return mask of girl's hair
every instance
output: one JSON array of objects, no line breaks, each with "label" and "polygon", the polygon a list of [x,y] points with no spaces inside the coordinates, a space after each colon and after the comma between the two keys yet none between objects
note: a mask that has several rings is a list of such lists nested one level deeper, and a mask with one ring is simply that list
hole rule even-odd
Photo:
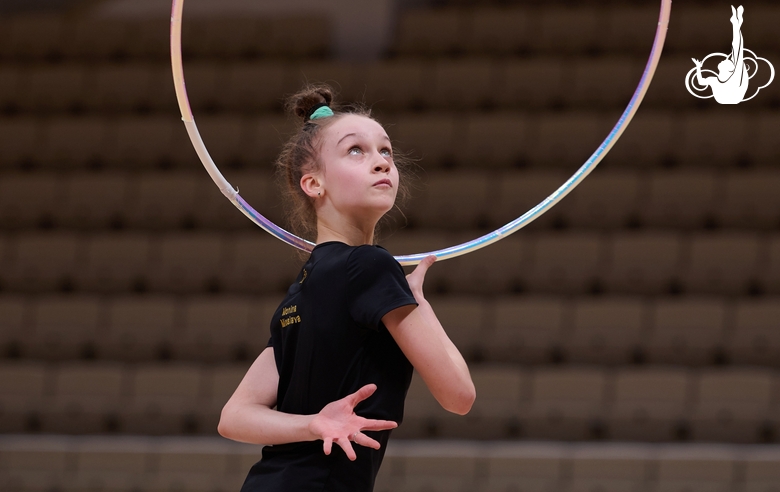
[{"label": "girl's hair", "polygon": [[[317,230],[317,218],[313,199],[306,195],[301,188],[300,181],[304,174],[318,170],[320,165],[319,158],[320,141],[318,137],[323,129],[344,115],[350,114],[362,116],[373,119],[370,110],[362,104],[343,106],[334,104],[334,90],[326,84],[312,84],[305,87],[297,93],[288,98],[285,107],[286,112],[299,120],[299,126],[283,147],[276,163],[277,176],[281,184],[283,198],[288,205],[287,211],[289,224],[293,232],[307,239],[313,240]],[[331,117],[308,119],[313,109],[324,104],[329,106],[334,113]],[[400,173],[405,170],[410,160],[393,149],[394,162]],[[404,180],[400,180],[396,201],[396,206],[399,201],[403,202],[408,197],[408,189]]]}]

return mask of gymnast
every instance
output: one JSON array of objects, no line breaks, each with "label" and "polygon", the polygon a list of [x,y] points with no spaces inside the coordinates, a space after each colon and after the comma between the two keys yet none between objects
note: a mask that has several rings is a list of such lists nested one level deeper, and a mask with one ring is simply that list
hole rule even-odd
[{"label": "gymnast", "polygon": [[702,77],[701,70],[703,62],[692,58],[696,66],[697,82],[703,87],[711,86],[716,101],[722,104],[737,104],[742,101],[748,88],[749,79],[747,67],[744,60],[744,41],[740,29],[743,22],[744,7],[740,5],[736,11],[732,5],[732,15],[730,19],[733,33],[732,42],[732,53],[718,64],[719,73],[717,77]]},{"label": "gymnast", "polygon": [[289,99],[287,108],[303,125],[285,145],[277,161],[277,171],[283,175],[293,220],[317,242],[272,318],[270,339],[222,410],[218,431],[224,437],[241,442],[263,444],[262,459],[250,469],[241,492],[371,491],[392,429],[402,422],[404,400],[415,369],[444,409],[460,415],[468,414],[476,395],[467,365],[423,295],[424,276],[437,257],[427,255],[409,276],[389,252],[374,243],[377,222],[393,207],[402,184],[398,164],[384,128],[364,108],[336,108],[328,85],[309,86]]}]

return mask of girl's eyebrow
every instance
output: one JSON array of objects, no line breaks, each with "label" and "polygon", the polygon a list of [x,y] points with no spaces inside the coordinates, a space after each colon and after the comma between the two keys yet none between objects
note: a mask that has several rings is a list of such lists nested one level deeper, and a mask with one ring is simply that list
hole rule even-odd
[{"label": "girl's eyebrow", "polygon": [[337,143],[338,146],[342,141],[348,137],[352,136],[356,136],[356,133],[351,133],[344,135]]},{"label": "girl's eyebrow", "polygon": [[[348,137],[353,136],[358,136],[358,134],[353,132],[345,135],[337,142],[337,146],[340,145],[341,142]],[[387,135],[384,135],[381,137],[389,142],[391,141]]]}]

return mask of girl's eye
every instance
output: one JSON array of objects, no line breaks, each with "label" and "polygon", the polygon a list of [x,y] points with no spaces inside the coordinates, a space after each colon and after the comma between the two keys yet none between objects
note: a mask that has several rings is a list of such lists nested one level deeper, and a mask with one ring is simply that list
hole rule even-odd
[{"label": "girl's eye", "polygon": [[347,152],[351,155],[357,155],[363,151],[358,147],[353,147]]},{"label": "girl's eye", "polygon": [[379,152],[384,156],[387,157],[392,157],[392,151],[389,149],[383,149]]}]

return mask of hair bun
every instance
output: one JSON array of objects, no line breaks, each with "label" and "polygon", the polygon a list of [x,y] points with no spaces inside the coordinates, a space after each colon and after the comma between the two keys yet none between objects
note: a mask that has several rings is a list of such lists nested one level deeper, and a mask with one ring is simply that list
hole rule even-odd
[{"label": "hair bun", "polygon": [[334,92],[332,88],[326,84],[308,85],[297,93],[289,97],[286,106],[287,111],[292,113],[305,122],[309,114],[315,106],[324,104],[330,106],[334,97]]}]

